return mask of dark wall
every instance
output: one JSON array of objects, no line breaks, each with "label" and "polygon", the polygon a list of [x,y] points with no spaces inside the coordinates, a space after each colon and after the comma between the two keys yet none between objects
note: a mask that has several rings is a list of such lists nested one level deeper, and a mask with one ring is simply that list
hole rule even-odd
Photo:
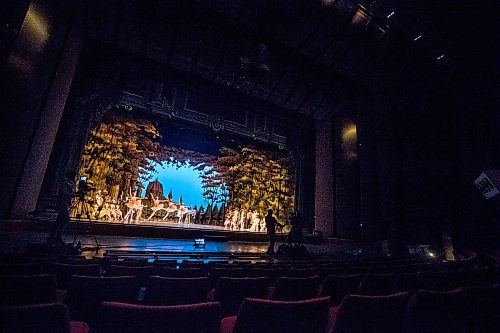
[{"label": "dark wall", "polygon": [[373,93],[371,101],[358,108],[361,199],[361,219],[367,239],[390,239],[399,244],[418,243],[440,246],[443,232],[450,233],[458,247],[467,246],[479,247],[486,246],[494,247],[498,241],[499,217],[495,207],[498,203],[485,201],[472,182],[482,171],[500,168],[500,116],[496,109],[495,85],[490,82],[453,82],[446,77],[428,73],[427,79],[411,80],[393,85],[382,93]]},{"label": "dark wall", "polygon": [[0,173],[2,177],[2,191],[0,191],[0,218],[7,217],[12,206],[16,191],[22,176],[42,111],[45,105],[51,84],[53,80],[65,40],[69,33],[73,10],[69,3],[39,0],[31,2],[29,11],[25,11],[27,6],[10,6],[16,8],[10,18],[14,18],[17,23],[20,17],[24,18],[28,12],[31,17],[21,25],[16,37],[15,41],[2,50],[2,57],[6,59],[6,63],[2,63],[0,76],[0,99],[2,103],[0,129],[2,137],[0,141]]}]

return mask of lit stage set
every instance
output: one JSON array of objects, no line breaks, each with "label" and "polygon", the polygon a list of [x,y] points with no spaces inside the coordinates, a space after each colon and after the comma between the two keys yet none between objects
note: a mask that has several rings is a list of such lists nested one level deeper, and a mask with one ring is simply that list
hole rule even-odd
[{"label": "lit stage set", "polygon": [[[119,109],[107,113],[91,130],[84,146],[73,188],[73,197],[69,217],[75,221],[90,221],[102,230],[109,226],[160,228],[198,231],[255,233],[264,236],[266,232],[265,216],[270,208],[274,215],[284,226],[280,232],[287,233],[290,229],[290,217],[296,210],[296,177],[294,157],[287,151],[238,142],[230,138],[225,141],[215,140],[208,149],[199,143],[185,146],[170,127],[156,123],[140,115],[130,116]],[[266,239],[260,236],[251,239]]]}]

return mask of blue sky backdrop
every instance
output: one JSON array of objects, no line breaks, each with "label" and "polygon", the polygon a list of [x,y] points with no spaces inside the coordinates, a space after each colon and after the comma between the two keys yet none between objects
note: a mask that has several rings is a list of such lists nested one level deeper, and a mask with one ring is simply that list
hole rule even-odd
[{"label": "blue sky backdrop", "polygon": [[[184,205],[188,205],[192,207],[195,205],[198,207],[202,206],[206,207],[203,197],[203,190],[200,176],[198,171],[195,170],[191,167],[185,166],[178,168],[174,166],[166,164],[157,164],[155,168],[156,174],[151,180],[157,180],[163,185],[164,195],[166,198],[171,188],[172,190],[174,202],[178,202],[181,195],[183,200]],[[143,192],[143,197],[145,194],[145,189]]]}]

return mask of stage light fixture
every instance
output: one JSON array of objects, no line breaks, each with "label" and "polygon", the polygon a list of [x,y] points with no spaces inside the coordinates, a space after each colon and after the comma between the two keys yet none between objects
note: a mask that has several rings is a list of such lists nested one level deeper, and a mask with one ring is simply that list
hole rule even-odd
[{"label": "stage light fixture", "polygon": [[422,38],[422,35],[419,35],[412,40],[417,41]]},{"label": "stage light fixture", "polygon": [[440,60],[444,58],[444,54],[443,54],[439,56],[435,59]]},{"label": "stage light fixture", "polygon": [[393,10],[388,16],[387,14],[387,17],[388,19],[392,17],[395,13]]}]

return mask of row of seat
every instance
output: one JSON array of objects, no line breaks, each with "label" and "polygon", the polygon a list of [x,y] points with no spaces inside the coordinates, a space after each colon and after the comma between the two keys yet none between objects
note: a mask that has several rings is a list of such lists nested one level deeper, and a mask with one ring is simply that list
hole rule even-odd
[{"label": "row of seat", "polygon": [[[248,278],[220,277],[213,290],[208,277],[185,278],[149,277],[144,284],[139,284],[135,276],[105,277],[73,276],[71,285],[66,295],[58,292],[54,275],[37,275],[33,276],[0,276],[0,289],[4,295],[0,300],[0,305],[20,305],[61,301],[65,300],[70,308],[73,318],[88,320],[95,316],[95,309],[101,301],[107,300],[154,305],[173,305],[199,303],[214,300],[221,301],[224,314],[234,314],[246,297],[267,298],[274,300],[291,301],[302,300],[320,297],[330,297],[331,305],[338,305],[346,294],[383,295],[405,290],[411,294],[420,289],[426,289],[427,284],[423,283],[422,288],[418,287],[418,282],[427,282],[416,275],[411,285],[414,289],[397,288],[388,285],[387,275],[367,275],[363,280],[361,275],[327,276],[323,281],[318,277],[299,278],[289,277],[280,277],[274,285],[268,277]],[[462,286],[477,285],[489,285],[472,282]]]},{"label": "row of seat", "polygon": [[[327,267],[321,268],[305,268],[285,267],[276,265],[272,267],[214,267],[209,270],[202,268],[176,268],[160,266],[130,266],[112,265],[103,270],[101,266],[97,264],[76,265],[70,264],[54,263],[46,271],[56,276],[59,289],[65,290],[69,288],[72,275],[97,276],[136,276],[143,285],[149,276],[181,277],[185,278],[202,277],[209,277],[213,287],[220,276],[239,277],[260,277],[267,276],[274,282],[280,277],[286,276],[293,277],[306,277],[319,276],[323,278],[330,275],[352,275],[369,277],[372,281],[378,276],[390,290],[381,293],[393,292],[399,283],[406,288],[423,289],[427,288],[448,289],[470,284],[470,281],[475,281],[481,284],[490,284],[495,283],[494,278],[498,275],[499,267],[492,266],[488,267],[472,268],[461,270],[437,271],[426,271],[411,273],[361,274],[348,274],[336,268]],[[18,275],[41,274],[44,270],[37,264],[12,264],[1,266],[0,275]],[[417,282],[415,288],[410,286],[413,280]]]},{"label": "row of seat", "polygon": [[[415,333],[422,332],[496,332],[500,326],[498,311],[500,288],[497,286],[460,289],[446,292],[420,291],[411,296],[407,293],[399,293],[383,296],[346,295],[338,307],[329,307],[330,301],[328,297],[297,301],[280,301],[251,298],[245,298],[236,316],[224,317],[220,302],[210,302],[186,305],[164,306],[156,306],[104,301],[98,307],[98,320],[91,325],[93,332],[101,333],[154,332],[219,332],[223,333],[270,332],[276,333],[285,332],[328,332],[332,333],[399,332]],[[88,327],[84,322],[70,322],[66,307],[61,304],[43,304],[43,305],[0,307],[0,331],[5,332],[22,333],[29,332],[84,333],[88,332]]]}]

